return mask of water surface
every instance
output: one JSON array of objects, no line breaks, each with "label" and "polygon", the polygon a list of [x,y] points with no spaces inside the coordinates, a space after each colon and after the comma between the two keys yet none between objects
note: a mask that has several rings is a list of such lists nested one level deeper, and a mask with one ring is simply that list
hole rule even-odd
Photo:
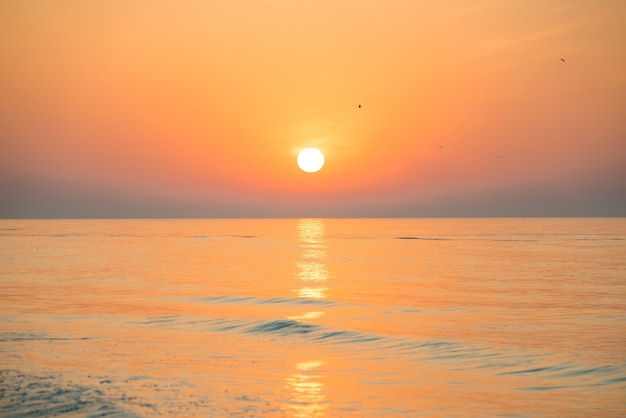
[{"label": "water surface", "polygon": [[171,220],[0,220],[0,416],[298,416],[626,416],[626,219],[392,219]]}]

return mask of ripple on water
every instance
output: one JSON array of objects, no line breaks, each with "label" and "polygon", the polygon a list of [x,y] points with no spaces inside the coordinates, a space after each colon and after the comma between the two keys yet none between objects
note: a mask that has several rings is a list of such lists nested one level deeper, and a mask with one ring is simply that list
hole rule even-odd
[{"label": "ripple on water", "polygon": [[87,386],[76,384],[66,383],[62,377],[57,375],[30,375],[14,370],[0,370],[0,381],[2,385],[2,395],[0,405],[0,416],[60,416],[70,414],[86,417],[131,417],[140,416],[117,405],[117,401],[107,396],[95,386]]}]

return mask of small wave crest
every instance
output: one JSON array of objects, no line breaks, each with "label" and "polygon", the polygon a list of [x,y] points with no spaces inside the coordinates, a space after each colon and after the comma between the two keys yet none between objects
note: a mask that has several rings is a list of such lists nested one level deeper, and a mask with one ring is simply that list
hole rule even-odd
[{"label": "small wave crest", "polygon": [[544,379],[558,379],[562,381],[573,381],[577,382],[573,386],[583,385],[591,381],[595,382],[594,385],[598,386],[623,383],[626,382],[626,376],[623,376],[623,369],[615,365],[611,365],[595,366],[591,367],[587,364],[565,363],[559,363],[555,364],[548,364],[544,366],[526,368],[503,372],[498,374],[505,375],[535,375]]},{"label": "small wave crest", "polygon": [[535,376],[546,381],[546,385],[539,385],[551,389],[563,387],[580,387],[614,385],[624,386],[626,379],[624,367],[617,365],[595,365],[582,362],[569,363],[555,362],[555,358],[547,354],[522,352],[437,338],[428,339],[394,335],[388,335],[366,331],[336,328],[324,325],[283,318],[272,319],[218,318],[209,319],[180,316],[151,317],[141,323],[145,325],[164,327],[184,327],[187,331],[191,328],[199,331],[236,333],[243,335],[264,336],[274,338],[296,339],[303,343],[315,345],[321,344],[343,350],[348,350],[351,354],[367,357],[378,357],[382,356],[403,357],[410,361],[427,361],[444,362],[457,369],[486,369],[497,375],[519,376],[520,380],[527,376]]},{"label": "small wave crest", "polygon": [[253,296],[240,296],[234,295],[230,296],[224,295],[217,295],[215,296],[207,296],[199,298],[202,302],[225,304],[282,304],[305,305],[328,306],[333,306],[339,303],[334,301],[308,298],[299,298],[277,297],[266,298]]},{"label": "small wave crest", "polygon": [[538,242],[538,239],[519,238],[515,238],[503,237],[499,238],[471,237],[457,237],[453,238],[443,237],[431,237],[409,236],[397,236],[393,239],[400,240],[409,240],[432,241],[473,241],[482,241],[505,242]]},{"label": "small wave crest", "polygon": [[422,240],[433,241],[450,240],[447,238],[442,238],[428,237],[408,236],[396,236],[398,237],[394,237],[394,239],[403,240]]},{"label": "small wave crest", "polygon": [[309,334],[319,330],[319,326],[313,324],[300,322],[298,321],[281,319],[279,320],[264,322],[247,328],[244,332],[256,334],[274,333],[286,335]]},{"label": "small wave crest", "polygon": [[45,334],[39,333],[31,333],[11,332],[6,333],[0,333],[0,342],[16,342],[25,341],[23,342],[32,341],[64,341],[83,340],[87,340],[92,339],[87,337],[52,337]]},{"label": "small wave crest", "polygon": [[353,343],[365,343],[379,341],[383,340],[388,337],[365,332],[333,329],[325,326],[307,323],[294,320],[278,319],[280,320],[265,321],[245,328],[244,333],[261,334],[278,334],[283,336],[306,335],[307,338],[314,341],[338,344]]}]

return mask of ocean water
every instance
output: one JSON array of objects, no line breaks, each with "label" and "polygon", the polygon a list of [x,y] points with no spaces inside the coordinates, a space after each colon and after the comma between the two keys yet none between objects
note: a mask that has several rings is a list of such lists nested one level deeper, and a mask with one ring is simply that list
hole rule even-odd
[{"label": "ocean water", "polygon": [[243,220],[0,220],[0,417],[69,416],[85,417],[218,416],[368,417],[387,416],[587,416],[626,417],[626,219],[317,219]]}]

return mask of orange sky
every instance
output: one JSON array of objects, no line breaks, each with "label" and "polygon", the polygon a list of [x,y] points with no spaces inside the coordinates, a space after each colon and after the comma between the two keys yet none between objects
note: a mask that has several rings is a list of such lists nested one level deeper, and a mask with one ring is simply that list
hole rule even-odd
[{"label": "orange sky", "polygon": [[[0,217],[273,216],[626,216],[626,2],[618,0],[351,1],[266,0],[156,1],[11,0],[0,2]],[[326,166],[316,174],[302,173],[295,163],[298,150],[317,146],[326,156]]]}]

